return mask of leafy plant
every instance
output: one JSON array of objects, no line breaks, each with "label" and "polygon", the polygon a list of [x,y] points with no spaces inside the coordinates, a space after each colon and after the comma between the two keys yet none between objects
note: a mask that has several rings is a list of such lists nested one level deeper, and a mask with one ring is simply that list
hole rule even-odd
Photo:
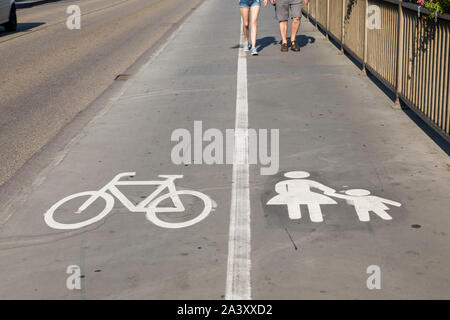
[{"label": "leafy plant", "polygon": [[450,13],[450,0],[417,0],[417,3],[422,6],[424,6],[427,10],[431,12],[431,13],[433,17],[436,13],[441,14],[446,13]]}]

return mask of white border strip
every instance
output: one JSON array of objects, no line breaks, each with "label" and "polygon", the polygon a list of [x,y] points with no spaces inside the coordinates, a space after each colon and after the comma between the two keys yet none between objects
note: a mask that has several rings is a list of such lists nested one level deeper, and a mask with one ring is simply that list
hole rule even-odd
[{"label": "white border strip", "polygon": [[226,300],[251,300],[251,294],[250,272],[251,264],[251,241],[250,218],[249,170],[248,155],[248,108],[247,75],[247,56],[243,49],[244,39],[242,24],[241,19],[240,47],[239,51],[237,75],[236,115],[235,126],[235,143],[234,148],[233,171],[232,193],[230,215],[229,240],[226,291]]}]

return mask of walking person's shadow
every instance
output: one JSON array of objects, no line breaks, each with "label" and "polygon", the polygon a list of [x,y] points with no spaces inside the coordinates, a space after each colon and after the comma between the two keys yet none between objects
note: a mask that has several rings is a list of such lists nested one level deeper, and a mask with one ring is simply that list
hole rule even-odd
[{"label": "walking person's shadow", "polygon": [[[259,52],[263,51],[265,48],[271,45],[276,45],[281,44],[281,40],[277,41],[275,37],[271,36],[267,37],[265,37],[257,40],[256,44]],[[316,39],[313,37],[302,35],[297,35],[296,40],[297,42],[300,47],[304,47],[311,43],[315,43]],[[290,38],[288,38],[288,43],[290,43]]]},{"label": "walking person's shadow", "polygon": [[257,39],[256,44],[257,47],[259,52],[263,51],[264,49],[265,48],[271,45],[273,45],[277,44],[275,37],[270,36],[268,37],[264,37],[260,39]]},{"label": "walking person's shadow", "polygon": [[[281,44],[281,40],[277,41],[275,37],[271,36],[267,36],[269,37],[264,37],[260,39],[257,39],[256,43],[256,47],[257,47],[259,52],[263,51],[266,47],[273,45]],[[311,43],[313,43],[317,40],[313,37],[302,35],[297,35],[296,40],[298,44],[300,47],[304,47]],[[233,46],[232,49],[237,49],[241,47],[238,43],[237,45]],[[290,43],[290,38],[288,38],[288,43]]]},{"label": "walking person's shadow", "polygon": [[[316,39],[313,37],[308,36],[304,35],[297,35],[295,40],[300,47],[304,47],[311,43],[315,43]],[[290,37],[287,39],[289,44],[291,41]]]},{"label": "walking person's shadow", "polygon": [[[269,36],[271,37],[266,37],[259,39],[256,40],[256,47],[257,47],[259,52],[261,51],[268,46],[277,44],[275,37]],[[238,44],[234,46],[233,45],[232,49],[239,49],[240,47],[240,45]]]}]

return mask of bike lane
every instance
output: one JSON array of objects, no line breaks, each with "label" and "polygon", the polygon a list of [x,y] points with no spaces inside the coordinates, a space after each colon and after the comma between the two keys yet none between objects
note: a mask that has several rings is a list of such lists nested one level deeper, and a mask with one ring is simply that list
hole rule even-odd
[{"label": "bike lane", "polygon": [[[203,129],[216,128],[223,132],[234,127],[235,121],[237,50],[240,18],[236,7],[220,0],[203,2],[147,64],[125,84],[123,92],[92,121],[56,158],[54,163],[35,181],[32,191],[17,201],[8,212],[2,214],[3,222],[0,243],[0,298],[71,298],[216,299],[224,298],[227,267],[229,220],[232,173],[231,165],[174,165],[171,160],[172,149],[176,143],[171,141],[171,134],[178,129],[185,129],[192,134],[192,149],[196,148],[194,140],[194,121],[202,121]],[[79,192],[99,190],[122,172],[137,172],[135,177],[121,179],[127,181],[145,181],[164,180],[157,175],[184,175],[175,182],[177,190],[192,190],[207,195],[217,207],[205,219],[194,225],[179,229],[162,228],[147,220],[143,212],[131,213],[116,197],[112,212],[98,222],[76,230],[54,230],[44,223],[43,215],[57,201]],[[93,217],[105,207],[105,201],[98,200],[80,215],[71,214],[84,202],[76,200],[61,210],[57,217],[62,223],[74,223]],[[120,189],[133,205],[143,200],[154,188],[121,185]],[[203,202],[181,197],[187,210],[167,218],[169,222],[185,221],[202,206]],[[70,290],[66,287],[67,269],[71,265],[80,266],[82,275],[81,290]]]},{"label": "bike lane", "polygon": [[[259,23],[259,39],[260,55],[256,58],[248,57],[249,128],[280,129],[280,169],[277,175],[261,176],[259,166],[250,166],[252,217],[252,297],[256,299],[349,299],[450,298],[450,274],[445,271],[450,261],[448,246],[450,177],[448,155],[433,142],[408,116],[412,112],[391,109],[393,102],[349,60],[304,18],[297,40],[302,48],[300,53],[281,53],[279,45],[280,38],[272,7],[263,11]],[[341,198],[348,189],[364,189],[379,197],[401,203],[401,207],[386,204],[391,221],[371,213],[369,221],[360,221],[354,207]],[[379,266],[381,289],[368,289],[366,281],[375,272],[369,266]],[[318,217],[310,217],[306,203],[320,204],[324,221],[313,222]],[[291,200],[296,207],[301,203],[301,218],[295,215],[290,219],[287,204]],[[289,179],[283,174],[294,171],[307,171],[310,175],[306,184],[304,175],[297,174],[297,179]],[[276,192],[275,184],[291,180],[298,181],[280,185],[279,190],[293,189],[292,193]],[[335,196],[327,196],[327,187],[336,190]],[[314,194],[306,192],[312,185],[323,189],[310,189]]]}]

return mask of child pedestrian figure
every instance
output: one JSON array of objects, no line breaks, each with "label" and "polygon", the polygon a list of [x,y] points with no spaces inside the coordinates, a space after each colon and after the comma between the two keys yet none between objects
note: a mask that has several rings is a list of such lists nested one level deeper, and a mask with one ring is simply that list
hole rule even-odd
[{"label": "child pedestrian figure", "polygon": [[385,211],[390,209],[385,205],[387,204],[398,207],[400,207],[401,203],[375,196],[370,195],[370,191],[362,189],[353,189],[345,191],[346,195],[338,194],[329,194],[332,196],[338,198],[346,199],[348,204],[354,206],[360,221],[366,222],[370,220],[370,210],[376,214],[380,217],[385,220],[392,220],[392,217]]}]

